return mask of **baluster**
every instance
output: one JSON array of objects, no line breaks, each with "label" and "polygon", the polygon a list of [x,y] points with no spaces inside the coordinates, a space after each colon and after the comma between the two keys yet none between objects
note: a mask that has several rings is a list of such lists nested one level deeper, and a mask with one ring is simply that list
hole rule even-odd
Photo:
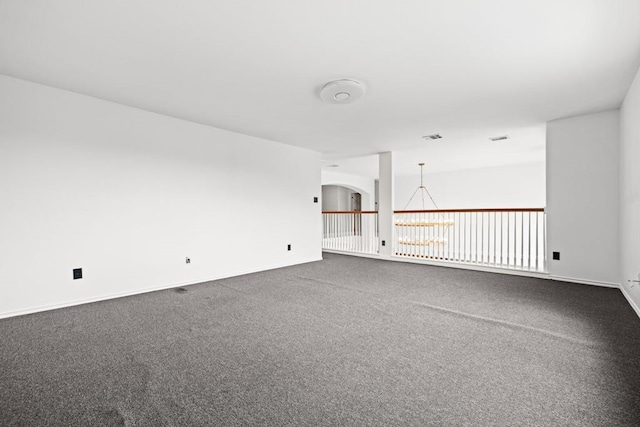
[{"label": "baluster", "polygon": [[362,252],[362,244],[361,233],[362,235],[361,225],[360,220],[361,222],[361,214],[355,213],[353,214],[354,226],[354,236],[356,244],[356,251],[361,252]]},{"label": "baluster", "polygon": [[527,269],[531,271],[531,213],[529,210],[528,215],[528,248],[527,261],[528,259],[527,265]]},{"label": "baluster", "polygon": [[461,254],[461,235],[462,225],[461,216],[462,216],[460,212],[457,212],[457,219],[455,231],[457,236],[457,242],[456,246],[457,252],[457,259],[460,263],[462,261]]},{"label": "baluster", "polygon": [[507,267],[511,266],[510,265],[510,216],[508,211],[507,213],[507,232],[506,236],[507,238],[506,259]]},{"label": "baluster", "polygon": [[475,253],[473,258],[473,262],[476,263],[478,262],[478,215],[477,211],[472,213],[473,218],[473,222],[471,223],[474,227],[474,232],[472,237],[475,237],[474,240],[473,244]]},{"label": "baluster", "polygon": [[503,231],[504,219],[504,212],[500,212],[500,266],[502,266],[504,262],[504,235]]},{"label": "baluster", "polygon": [[520,266],[522,270],[524,267],[524,212],[521,212],[521,245],[520,262]]},{"label": "baluster", "polygon": [[467,242],[467,212],[465,212],[464,215],[464,235],[463,233],[464,239],[464,243],[463,241],[464,246],[463,251],[464,249],[464,261],[466,262],[468,261]]},{"label": "baluster", "polygon": [[497,263],[497,238],[496,221],[497,213],[493,211],[493,235],[494,237],[493,242],[494,240],[493,249],[493,264],[496,265]]},{"label": "baluster", "polygon": [[539,212],[536,212],[536,258],[536,271],[541,269],[540,268],[540,267],[538,255],[539,255],[538,250],[538,236],[539,238],[538,231],[538,222],[540,219],[540,217]]}]

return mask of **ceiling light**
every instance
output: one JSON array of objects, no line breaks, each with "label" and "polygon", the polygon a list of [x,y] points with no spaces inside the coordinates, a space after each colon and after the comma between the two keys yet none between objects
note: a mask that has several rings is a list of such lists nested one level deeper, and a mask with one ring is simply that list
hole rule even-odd
[{"label": "ceiling light", "polygon": [[324,102],[332,104],[347,104],[355,102],[364,96],[365,90],[364,85],[361,83],[353,80],[345,79],[332,81],[324,85],[321,91],[320,96]]}]

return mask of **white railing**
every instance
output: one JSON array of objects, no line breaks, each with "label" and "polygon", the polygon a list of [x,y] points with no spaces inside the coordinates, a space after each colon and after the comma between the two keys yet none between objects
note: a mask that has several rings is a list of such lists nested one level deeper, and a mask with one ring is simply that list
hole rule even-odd
[{"label": "white railing", "polygon": [[531,209],[493,209],[398,211],[394,212],[394,250],[396,256],[420,258],[530,271],[545,271],[546,266],[545,229],[545,209],[533,208]]},{"label": "white railing", "polygon": [[374,254],[378,254],[378,216],[376,211],[333,211],[331,212],[323,212],[323,249],[333,250],[347,252]]}]

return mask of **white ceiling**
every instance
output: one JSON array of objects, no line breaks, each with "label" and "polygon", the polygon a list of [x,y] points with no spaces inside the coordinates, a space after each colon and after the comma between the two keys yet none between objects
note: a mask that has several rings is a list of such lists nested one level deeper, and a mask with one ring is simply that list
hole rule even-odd
[{"label": "white ceiling", "polygon": [[[383,151],[402,150],[415,162],[436,159],[441,166],[447,157],[451,165],[477,164],[483,159],[491,163],[518,162],[526,155],[535,160],[544,156],[544,137],[540,143],[541,125],[548,120],[618,107],[640,65],[640,0],[394,0],[326,0],[319,2],[295,0],[245,0],[223,1],[187,0],[0,0],[0,73],[200,123],[316,150],[328,161]],[[319,99],[319,90],[327,81],[348,77],[363,82],[368,89],[364,99],[349,105],[325,105]],[[513,137],[506,143],[489,143],[486,138],[506,134]],[[442,140],[426,142],[420,136],[439,132]]]},{"label": "white ceiling", "polygon": [[[418,148],[406,149],[394,152],[394,175],[419,175],[419,163],[425,163],[424,173],[434,173],[459,170],[494,167],[535,162],[545,162],[546,125],[540,124],[535,126],[512,128],[503,128],[510,139],[494,142],[483,136],[481,132],[463,132],[455,129],[449,137],[431,141],[421,141]],[[378,154],[323,160],[323,170],[357,175],[374,179],[378,179]]]}]

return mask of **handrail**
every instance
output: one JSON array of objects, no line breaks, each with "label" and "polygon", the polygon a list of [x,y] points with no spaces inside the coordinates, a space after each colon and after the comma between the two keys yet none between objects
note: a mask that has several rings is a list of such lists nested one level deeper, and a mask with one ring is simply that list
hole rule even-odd
[{"label": "handrail", "polygon": [[379,212],[377,211],[323,211],[322,214],[376,214]]},{"label": "handrail", "polygon": [[397,210],[393,213],[452,213],[475,212],[543,212],[546,210],[543,208],[480,208],[478,209],[450,209],[428,210]]}]

